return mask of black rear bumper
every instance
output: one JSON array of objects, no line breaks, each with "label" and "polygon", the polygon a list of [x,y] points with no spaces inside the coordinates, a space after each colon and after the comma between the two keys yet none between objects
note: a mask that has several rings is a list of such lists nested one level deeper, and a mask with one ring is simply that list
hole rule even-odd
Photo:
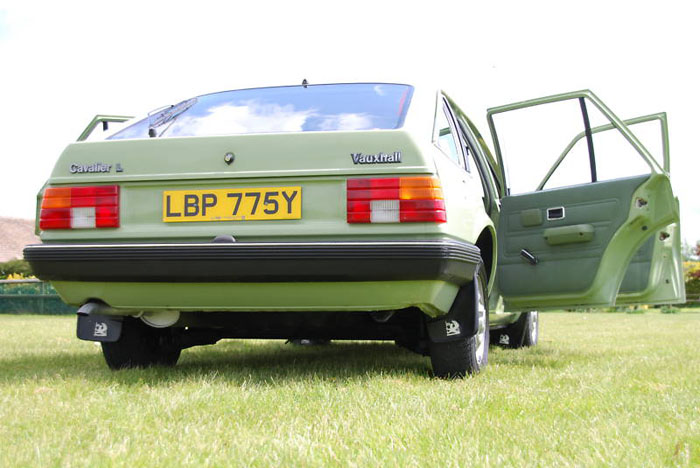
[{"label": "black rear bumper", "polygon": [[43,280],[58,281],[159,282],[266,282],[442,280],[457,284],[464,284],[472,280],[475,269],[480,260],[480,251],[475,245],[451,240],[431,241],[331,242],[210,243],[192,244],[44,244],[26,246],[23,257],[30,263],[35,275]]}]

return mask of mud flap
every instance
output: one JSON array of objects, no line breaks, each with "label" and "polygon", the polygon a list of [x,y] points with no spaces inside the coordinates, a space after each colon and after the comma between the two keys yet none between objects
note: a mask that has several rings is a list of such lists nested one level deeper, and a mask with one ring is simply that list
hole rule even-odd
[{"label": "mud flap", "polygon": [[461,287],[447,315],[435,320],[426,320],[426,326],[428,335],[431,342],[438,343],[444,343],[474,336],[478,330],[478,315],[476,312],[478,309],[476,289],[479,283],[475,280]]},{"label": "mud flap", "polygon": [[121,335],[123,317],[92,314],[79,314],[77,324],[77,336],[80,340],[103,342],[114,342],[118,341]]}]

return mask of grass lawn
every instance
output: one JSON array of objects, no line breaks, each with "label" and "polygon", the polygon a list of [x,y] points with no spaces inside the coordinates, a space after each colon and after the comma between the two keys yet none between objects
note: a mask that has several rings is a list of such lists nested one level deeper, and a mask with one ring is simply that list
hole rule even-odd
[{"label": "grass lawn", "polygon": [[0,315],[0,466],[387,466],[700,466],[700,313],[662,314],[649,312],[642,314],[542,313],[540,346],[526,350],[491,349],[489,367],[481,375],[461,381],[441,381],[428,378],[429,360],[385,343],[338,343],[316,348],[293,347],[278,341],[222,341],[218,345],[185,350],[177,367],[111,372],[104,363],[98,346],[74,338],[74,317]]}]

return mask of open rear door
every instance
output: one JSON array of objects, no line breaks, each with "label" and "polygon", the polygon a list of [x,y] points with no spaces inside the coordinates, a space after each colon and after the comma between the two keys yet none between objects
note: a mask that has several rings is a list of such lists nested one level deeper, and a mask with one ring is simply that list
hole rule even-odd
[{"label": "open rear door", "polygon": [[[665,114],[654,114],[622,122],[591,91],[583,90],[488,109],[488,119],[499,164],[508,189],[502,201],[498,232],[498,282],[508,310],[525,310],[549,308],[603,306],[618,303],[671,303],[685,301],[685,296],[680,253],[679,208],[670,185],[667,129]],[[662,136],[658,152],[663,154],[663,168],[627,125],[645,124],[660,121]]]}]

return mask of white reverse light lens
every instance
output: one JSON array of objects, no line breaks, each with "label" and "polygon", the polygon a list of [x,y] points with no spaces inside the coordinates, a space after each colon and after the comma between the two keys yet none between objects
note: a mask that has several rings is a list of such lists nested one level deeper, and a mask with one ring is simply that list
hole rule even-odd
[{"label": "white reverse light lens", "polygon": [[71,228],[96,228],[96,216],[95,207],[72,207],[71,210]]},{"label": "white reverse light lens", "polygon": [[394,223],[399,222],[400,216],[400,200],[372,200],[370,206],[371,211],[370,218],[371,223]]}]

